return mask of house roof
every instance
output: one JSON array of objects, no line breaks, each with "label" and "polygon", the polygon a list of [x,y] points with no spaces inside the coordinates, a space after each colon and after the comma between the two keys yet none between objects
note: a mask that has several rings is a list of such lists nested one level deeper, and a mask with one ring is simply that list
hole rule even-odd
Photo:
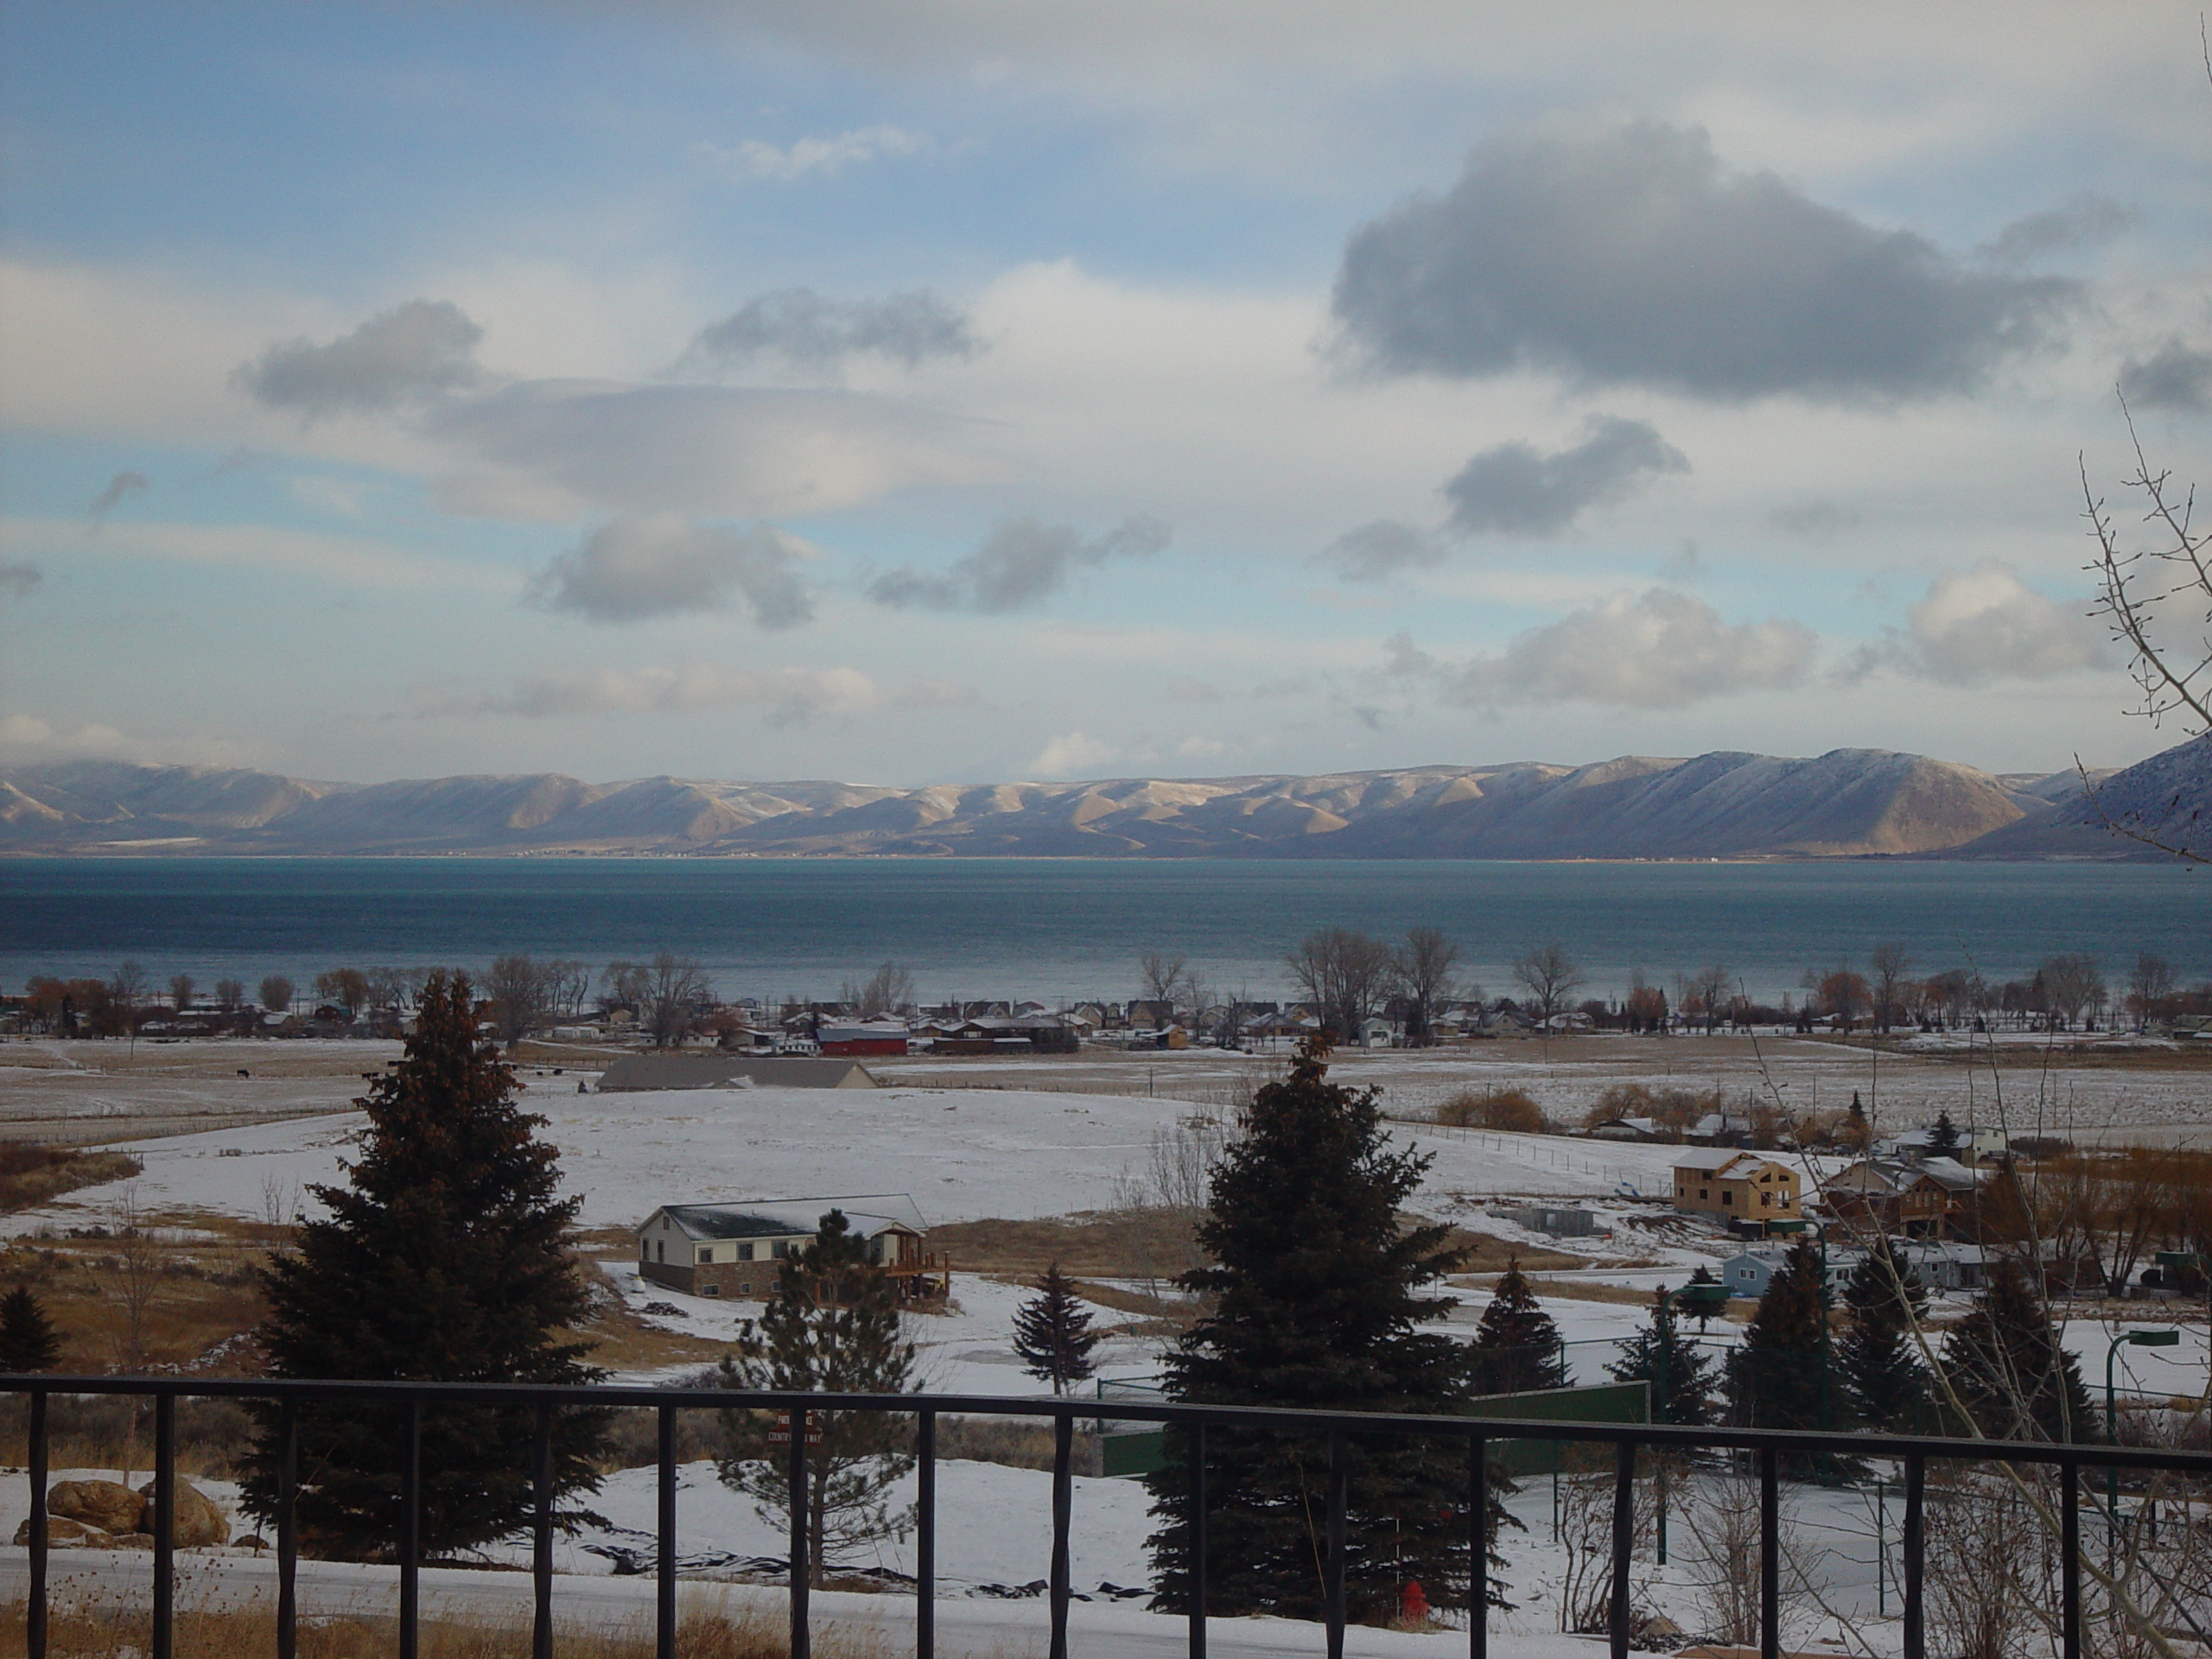
[{"label": "house roof", "polygon": [[817,1231],[822,1217],[834,1209],[843,1212],[855,1235],[867,1239],[895,1227],[925,1234],[927,1226],[912,1198],[904,1193],[810,1198],[774,1198],[721,1203],[662,1205],[644,1224],[664,1214],[695,1241],[810,1235]]},{"label": "house roof", "polygon": [[1764,1164],[1773,1163],[1784,1170],[1789,1167],[1759,1154],[1732,1148],[1691,1148],[1676,1154],[1674,1163],[1674,1168],[1703,1170],[1714,1173],[1724,1172],[1737,1162],[1744,1160]]}]

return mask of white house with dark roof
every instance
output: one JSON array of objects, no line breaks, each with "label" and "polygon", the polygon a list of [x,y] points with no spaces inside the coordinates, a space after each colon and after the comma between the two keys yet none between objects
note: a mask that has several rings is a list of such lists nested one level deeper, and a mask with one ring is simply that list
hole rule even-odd
[{"label": "white house with dark roof", "polygon": [[905,1295],[931,1295],[950,1287],[950,1261],[924,1249],[928,1226],[911,1197],[901,1193],[662,1205],[637,1229],[640,1278],[688,1294],[709,1297],[765,1298],[772,1288],[779,1263],[812,1244],[823,1218],[833,1210],[843,1212],[851,1232],[869,1243],[872,1258],[899,1282]]}]

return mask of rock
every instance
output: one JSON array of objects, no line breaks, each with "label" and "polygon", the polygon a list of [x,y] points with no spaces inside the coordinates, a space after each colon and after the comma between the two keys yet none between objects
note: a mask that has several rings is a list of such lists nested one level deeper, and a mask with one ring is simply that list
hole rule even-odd
[{"label": "rock", "polygon": [[143,1549],[150,1551],[154,1548],[156,1541],[151,1533],[134,1532],[115,1536],[111,1547],[118,1549]]},{"label": "rock", "polygon": [[[49,1548],[81,1547],[101,1548],[113,1548],[113,1541],[109,1534],[67,1517],[50,1514],[48,1518],[47,1538]],[[30,1518],[27,1516],[16,1530],[12,1541],[18,1546],[27,1546],[30,1541]]]},{"label": "rock", "polygon": [[139,1530],[146,1500],[118,1482],[96,1479],[58,1482],[48,1490],[47,1506],[48,1516],[64,1517],[111,1535],[130,1534]]},{"label": "rock", "polygon": [[[226,1518],[212,1500],[187,1482],[176,1482],[172,1542],[178,1548],[227,1544],[231,1534]],[[153,1517],[154,1483],[149,1482],[139,1489],[139,1497],[145,1501],[142,1520],[149,1526]]]}]

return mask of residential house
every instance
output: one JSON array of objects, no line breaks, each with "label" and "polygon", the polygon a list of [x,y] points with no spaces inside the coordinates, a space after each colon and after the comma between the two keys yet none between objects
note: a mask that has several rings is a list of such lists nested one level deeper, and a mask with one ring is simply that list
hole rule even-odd
[{"label": "residential house", "polygon": [[1379,1017],[1370,1017],[1360,1022],[1357,1030],[1358,1046],[1364,1048],[1387,1048],[1395,1046],[1401,1034],[1400,1029],[1388,1020]]},{"label": "residential house", "polygon": [[[1960,1164],[1970,1166],[2003,1158],[2009,1150],[2009,1135],[2001,1128],[1969,1126],[1957,1129],[1959,1144],[1955,1157]],[[1900,1159],[1919,1159],[1929,1156],[1935,1133],[1934,1128],[1925,1127],[1898,1135],[1882,1149]]]},{"label": "residential house", "polygon": [[815,1033],[821,1054],[826,1058],[903,1057],[909,1052],[908,1032],[904,1021],[895,1020],[879,1020],[862,1021],[823,1021]]},{"label": "residential house", "polygon": [[1592,1138],[1611,1141],[1649,1144],[1665,1141],[1668,1137],[1665,1128],[1656,1118],[1646,1116],[1611,1117],[1593,1126],[1589,1132]]},{"label": "residential house", "polygon": [[1687,1149],[1674,1159],[1674,1208],[1679,1212],[1712,1216],[1732,1224],[1755,1225],[1802,1222],[1799,1173],[1791,1166],[1756,1153],[1722,1147]]},{"label": "residential house", "polygon": [[1898,1260],[1910,1266],[1916,1276],[1930,1289],[1950,1292],[1979,1292],[1986,1281],[1987,1257],[1981,1245],[1954,1241],[1913,1240],[1898,1243],[1894,1249]]},{"label": "residential house", "polygon": [[[1790,1252],[1773,1246],[1745,1250],[1723,1263],[1720,1278],[1732,1295],[1756,1300],[1764,1296],[1775,1274],[1781,1270]],[[1832,1248],[1826,1252],[1826,1278],[1831,1299],[1840,1295],[1845,1281],[1866,1255],[1861,1250]]]},{"label": "residential house", "polygon": [[1974,1173],[1948,1157],[1911,1160],[1877,1158],[1860,1160],[1827,1179],[1822,1192],[1829,1211],[1855,1230],[1910,1237],[1970,1237],[1974,1235],[1980,1182]]},{"label": "residential house", "polygon": [[852,1232],[868,1243],[870,1257],[894,1279],[903,1297],[949,1294],[950,1260],[925,1249],[926,1225],[910,1196],[895,1194],[662,1205],[637,1229],[640,1277],[683,1294],[715,1298],[766,1297],[772,1289],[778,1263],[810,1247],[824,1217],[833,1210],[843,1212]]}]

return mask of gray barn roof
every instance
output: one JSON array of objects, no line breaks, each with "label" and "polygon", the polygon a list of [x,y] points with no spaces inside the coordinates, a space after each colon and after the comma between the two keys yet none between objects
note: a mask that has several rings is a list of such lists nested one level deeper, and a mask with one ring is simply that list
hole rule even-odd
[{"label": "gray barn roof", "polygon": [[843,1211],[855,1235],[868,1239],[893,1226],[902,1226],[918,1234],[926,1233],[926,1224],[912,1198],[902,1193],[810,1198],[779,1198],[721,1203],[669,1205],[653,1213],[664,1214],[695,1241],[791,1236],[815,1234],[823,1217],[832,1210]]},{"label": "gray barn roof", "polygon": [[768,1087],[807,1088],[876,1088],[874,1077],[852,1059],[785,1056],[760,1057],[712,1052],[696,1054],[636,1054],[622,1057],[607,1068],[598,1085],[601,1092]]}]

